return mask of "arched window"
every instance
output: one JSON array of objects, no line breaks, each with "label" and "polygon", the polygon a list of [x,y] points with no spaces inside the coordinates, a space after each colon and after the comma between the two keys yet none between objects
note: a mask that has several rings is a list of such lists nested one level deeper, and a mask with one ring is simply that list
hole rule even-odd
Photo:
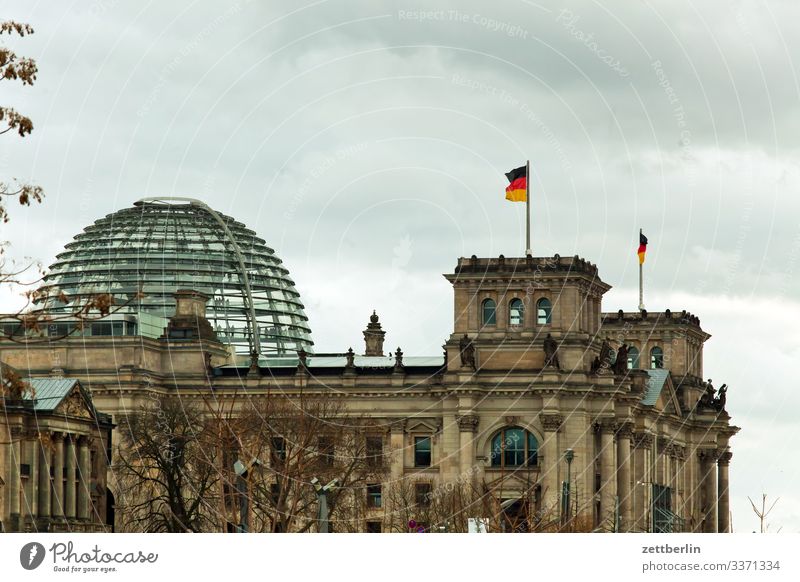
[{"label": "arched window", "polygon": [[549,299],[545,298],[540,298],[537,303],[537,324],[544,325],[551,323],[552,309],[552,305]]},{"label": "arched window", "polygon": [[507,467],[536,466],[538,461],[538,442],[533,434],[519,427],[501,429],[491,440],[491,467]]},{"label": "arched window", "polygon": [[514,298],[516,299],[512,299],[509,305],[509,324],[512,326],[521,326],[523,323],[523,319],[524,307],[522,299]]},{"label": "arched window", "polygon": [[638,369],[640,365],[639,360],[640,353],[638,349],[634,347],[630,347],[628,351],[628,360],[627,365],[628,369]]},{"label": "arched window", "polygon": [[483,325],[496,325],[496,302],[491,299],[485,299],[482,304],[482,321]]},{"label": "arched window", "polygon": [[650,354],[650,369],[660,369],[664,367],[664,360],[663,351],[660,347],[656,346],[651,349]]}]

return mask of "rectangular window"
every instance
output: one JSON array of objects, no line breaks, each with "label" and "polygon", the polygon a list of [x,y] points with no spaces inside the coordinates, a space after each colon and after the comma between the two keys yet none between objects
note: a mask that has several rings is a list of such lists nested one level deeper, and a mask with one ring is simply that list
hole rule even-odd
[{"label": "rectangular window", "polygon": [[366,521],[366,533],[382,533],[382,525],[380,521]]},{"label": "rectangular window", "polygon": [[318,459],[321,466],[326,467],[332,467],[334,463],[334,443],[332,437],[320,436],[318,439]]},{"label": "rectangular window", "polygon": [[271,440],[271,460],[273,465],[279,465],[283,463],[286,459],[286,455],[285,440],[280,437],[273,437]]},{"label": "rectangular window", "polygon": [[367,465],[370,467],[381,467],[383,460],[383,439],[379,436],[368,436],[366,439],[366,443]]},{"label": "rectangular window", "polygon": [[653,484],[652,489],[652,524],[654,533],[670,533],[676,530],[675,516],[671,509],[671,501],[672,493],[670,487]]},{"label": "rectangular window", "polygon": [[415,483],[415,501],[417,505],[426,507],[430,505],[431,501],[431,496],[432,487],[430,483]]},{"label": "rectangular window", "polygon": [[367,506],[370,508],[382,508],[382,488],[381,484],[367,484]]},{"label": "rectangular window", "polygon": [[31,473],[31,468],[30,464],[21,464],[20,467],[20,476],[23,477],[29,477]]},{"label": "rectangular window", "polygon": [[415,437],[414,442],[414,463],[415,467],[427,467],[431,466],[431,437]]}]

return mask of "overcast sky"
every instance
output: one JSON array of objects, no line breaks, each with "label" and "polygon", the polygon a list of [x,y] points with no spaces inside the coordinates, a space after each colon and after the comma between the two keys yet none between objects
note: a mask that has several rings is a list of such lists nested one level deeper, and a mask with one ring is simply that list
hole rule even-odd
[{"label": "overcast sky", "polygon": [[38,61],[40,76],[34,88],[0,83],[0,102],[33,117],[35,132],[22,140],[7,133],[0,142],[0,180],[16,177],[42,184],[48,197],[40,208],[15,208],[0,238],[12,241],[12,256],[28,255],[47,263],[86,225],[147,195],[196,197],[254,228],[283,259],[303,297],[318,352],[360,348],[362,331],[373,308],[381,314],[389,345],[412,355],[438,354],[452,327],[452,293],[441,274],[453,270],[458,256],[522,255],[524,244],[524,205],[504,202],[505,172],[531,159],[533,250],[539,256],[578,254],[597,264],[604,280],[613,286],[603,302],[605,311],[637,308],[637,229],[643,228],[650,241],[646,270],[646,307],[692,311],[713,336],[705,346],[705,376],[730,385],[728,409],[742,432],[733,440],[732,505],[735,531],[757,528],[746,496],[780,496],[771,527],[800,532],[797,363],[800,356],[800,176],[798,78],[800,4],[789,0],[562,2],[319,2],[185,1],[156,2],[3,0],[1,16],[31,23],[36,35],[2,42]]}]

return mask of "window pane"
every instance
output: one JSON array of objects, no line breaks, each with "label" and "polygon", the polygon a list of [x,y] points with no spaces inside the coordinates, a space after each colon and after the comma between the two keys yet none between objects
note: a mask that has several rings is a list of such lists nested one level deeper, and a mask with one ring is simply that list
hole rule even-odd
[{"label": "window pane", "polygon": [[523,325],[523,302],[519,299],[514,299],[510,302],[509,311],[509,321],[510,325]]},{"label": "window pane", "polygon": [[663,368],[664,363],[663,358],[663,350],[659,347],[655,347],[651,349],[651,369],[659,369]]},{"label": "window pane", "polygon": [[506,467],[514,467],[523,465],[525,460],[525,443],[524,434],[521,429],[508,429],[504,431],[505,436],[504,441],[505,448],[504,461]]},{"label": "window pane", "polygon": [[628,369],[639,369],[639,352],[637,348],[631,347],[628,352]]},{"label": "window pane", "polygon": [[537,303],[537,323],[541,325],[550,324],[551,322],[552,310],[552,306],[550,300],[546,298],[541,298]]},{"label": "window pane", "polygon": [[538,464],[538,442],[534,435],[530,431],[527,435],[528,445],[528,449],[527,464],[533,466]]},{"label": "window pane", "polygon": [[491,466],[502,466],[502,431],[492,439]]},{"label": "window pane", "polygon": [[494,300],[490,299],[486,299],[483,303],[483,307],[482,320],[484,325],[496,325],[496,304]]},{"label": "window pane", "polygon": [[431,465],[431,442],[430,437],[415,437],[415,447],[414,456],[415,466],[420,467],[427,467]]},{"label": "window pane", "polygon": [[380,484],[367,484],[367,503],[368,507],[373,508],[380,508],[382,505],[382,489]]}]

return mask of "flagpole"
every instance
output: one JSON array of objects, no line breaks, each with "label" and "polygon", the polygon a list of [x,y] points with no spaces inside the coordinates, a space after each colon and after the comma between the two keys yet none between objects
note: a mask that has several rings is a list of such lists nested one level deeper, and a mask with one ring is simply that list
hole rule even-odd
[{"label": "flagpole", "polygon": [[530,174],[530,162],[528,159],[526,162],[526,256],[532,256],[530,228],[530,190],[529,186],[531,177]]},{"label": "flagpole", "polygon": [[[642,311],[644,310],[643,295],[643,264],[640,259],[639,266],[639,310]],[[640,227],[640,239],[641,241],[642,230]]]}]

